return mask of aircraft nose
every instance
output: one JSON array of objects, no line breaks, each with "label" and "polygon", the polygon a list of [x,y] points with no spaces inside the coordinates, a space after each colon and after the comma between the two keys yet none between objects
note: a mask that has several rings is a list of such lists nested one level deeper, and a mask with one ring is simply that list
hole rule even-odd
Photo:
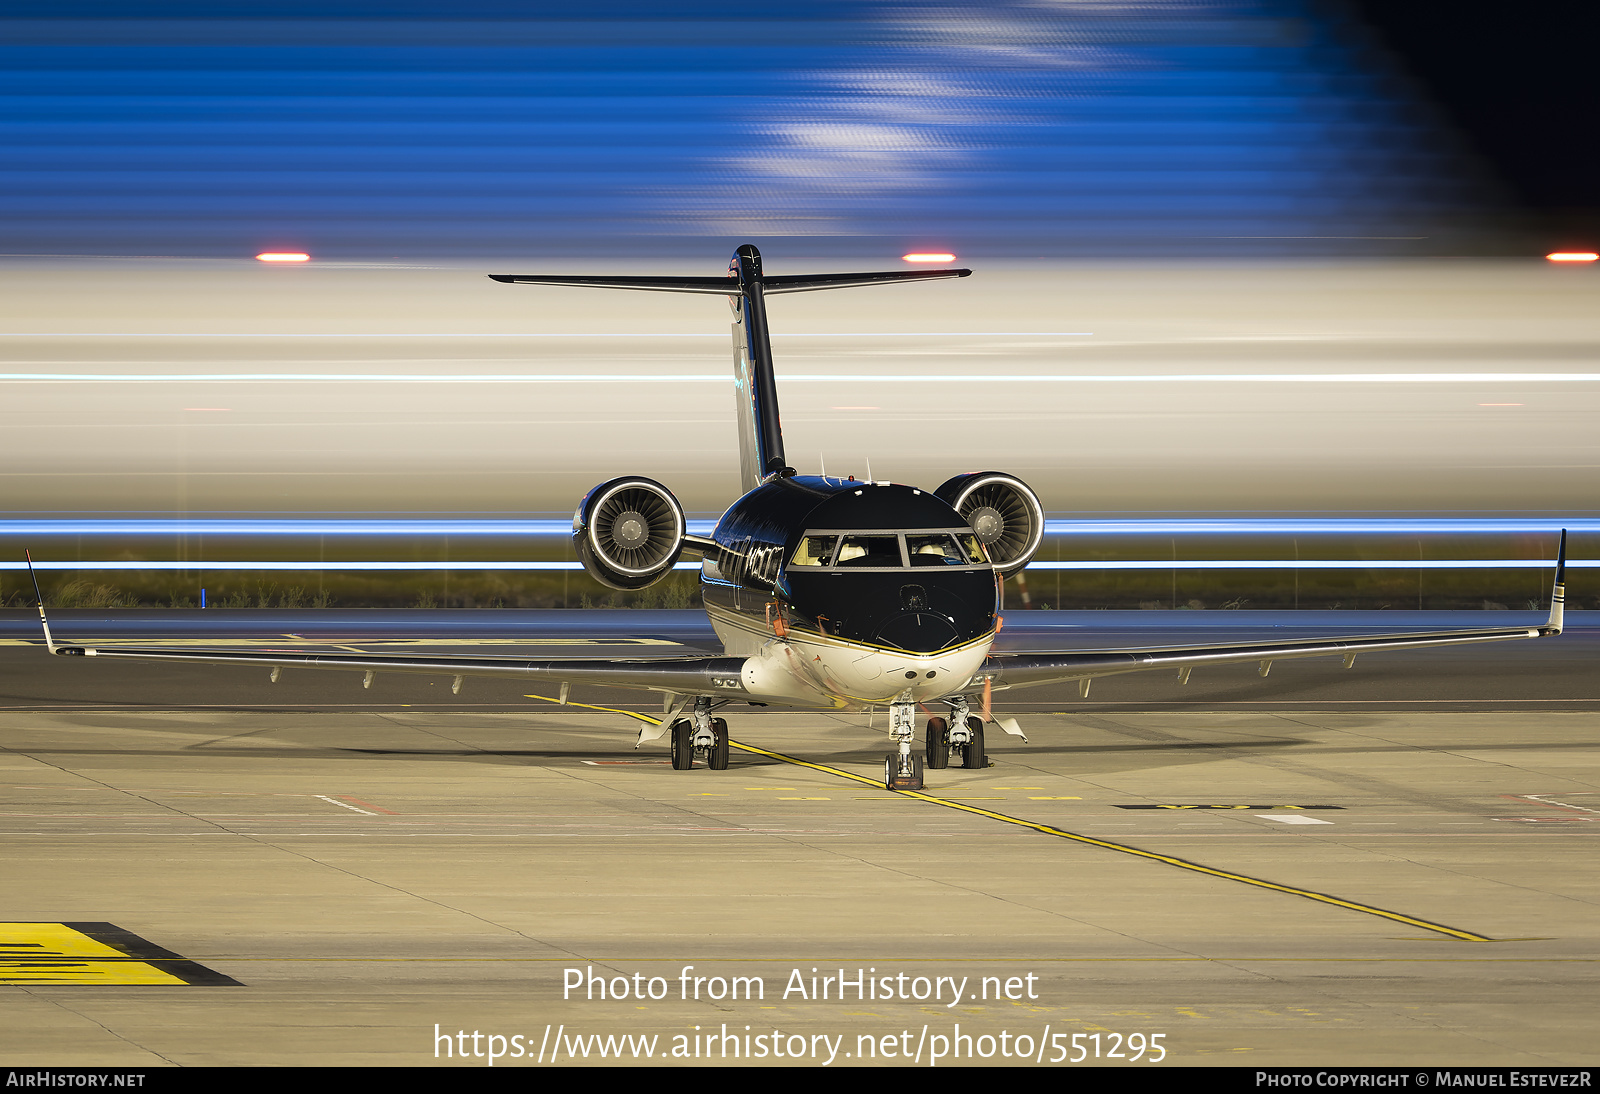
[{"label": "aircraft nose", "polygon": [[879,627],[876,636],[876,643],[918,653],[929,653],[949,647],[957,642],[958,634],[954,624],[946,617],[933,612],[912,610],[902,612],[892,617]]}]

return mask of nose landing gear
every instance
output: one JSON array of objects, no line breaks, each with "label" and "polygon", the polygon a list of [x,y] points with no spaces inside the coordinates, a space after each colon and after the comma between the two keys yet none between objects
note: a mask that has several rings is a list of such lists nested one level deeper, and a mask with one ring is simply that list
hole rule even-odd
[{"label": "nose landing gear", "polygon": [[[924,781],[923,771],[924,765],[922,756],[911,753],[904,754],[891,753],[886,756],[884,779],[886,789],[897,790],[919,791],[923,789]],[[906,761],[906,766],[902,770],[902,760]]]},{"label": "nose landing gear", "polygon": [[911,745],[914,735],[915,705],[907,690],[890,706],[890,735],[897,745],[897,750],[886,755],[884,783],[887,789],[920,791],[923,787],[923,757],[912,753]]}]

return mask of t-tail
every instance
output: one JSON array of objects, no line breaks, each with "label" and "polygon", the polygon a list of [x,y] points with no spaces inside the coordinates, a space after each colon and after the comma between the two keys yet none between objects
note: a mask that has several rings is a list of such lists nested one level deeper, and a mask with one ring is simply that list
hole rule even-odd
[{"label": "t-tail", "polygon": [[493,280],[510,284],[564,285],[725,295],[733,309],[734,376],[740,449],[741,489],[746,493],[772,478],[793,473],[785,458],[765,300],[766,295],[969,276],[969,269],[779,275],[764,275],[760,253],[754,245],[744,244],[735,251],[726,277],[490,275]]}]

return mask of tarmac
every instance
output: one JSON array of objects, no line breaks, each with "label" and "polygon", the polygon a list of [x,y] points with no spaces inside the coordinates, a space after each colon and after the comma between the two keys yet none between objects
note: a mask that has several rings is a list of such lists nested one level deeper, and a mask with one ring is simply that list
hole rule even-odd
[{"label": "tarmac", "polygon": [[[737,744],[729,771],[672,771],[661,739],[632,747],[656,709],[616,692],[577,694],[566,708],[505,683],[381,677],[365,692],[358,674],[290,672],[275,686],[260,671],[45,660],[16,612],[0,624],[0,817],[6,873],[0,1028],[7,1065],[134,1068],[194,1065],[505,1066],[691,1064],[954,1066],[1551,1066],[1593,1063],[1600,963],[1594,842],[1600,814],[1600,702],[1587,612],[1560,639],[1366,659],[1348,673],[1334,660],[1197,674],[1185,690],[1161,673],[1097,681],[1087,702],[1074,689],[996,698],[1022,721],[1029,742],[993,734],[988,769],[933,772],[923,795],[892,794],[873,783],[886,747],[885,719],[758,710],[728,715]],[[1188,616],[1186,635],[1248,634],[1265,622],[1153,611],[1100,628],[1099,642],[1152,641]],[[658,612],[649,654],[697,652],[693,618]],[[1003,633],[1055,643],[1073,613],[1038,613]],[[365,632],[373,643],[404,640],[404,618]]]}]

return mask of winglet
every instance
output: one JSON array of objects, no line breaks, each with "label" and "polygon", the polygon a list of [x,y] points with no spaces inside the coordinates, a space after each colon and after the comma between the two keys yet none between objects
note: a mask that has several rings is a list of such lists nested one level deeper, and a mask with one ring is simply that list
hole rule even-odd
[{"label": "winglet", "polygon": [[52,654],[56,654],[56,647],[53,640],[46,615],[42,596],[32,564],[30,551],[25,550],[25,557],[27,562],[29,573],[34,585],[43,632],[48,652]]},{"label": "winglet", "polygon": [[1564,620],[1564,596],[1567,530],[1563,528],[1560,538],[1549,615],[1546,625],[1541,630],[1548,635],[1557,635],[1562,632]]}]

